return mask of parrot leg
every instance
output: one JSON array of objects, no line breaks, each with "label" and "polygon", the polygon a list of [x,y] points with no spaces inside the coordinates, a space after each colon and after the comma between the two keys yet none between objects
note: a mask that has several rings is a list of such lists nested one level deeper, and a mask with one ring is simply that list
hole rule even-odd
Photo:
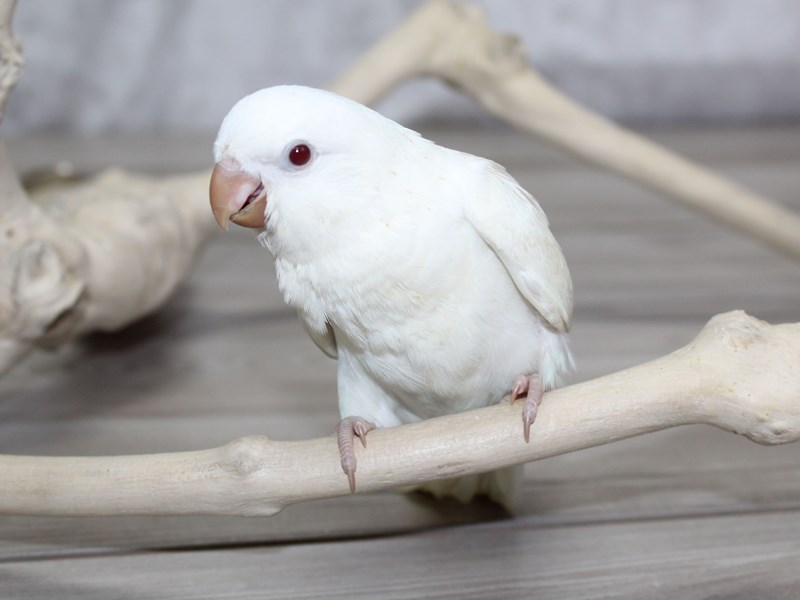
[{"label": "parrot leg", "polygon": [[523,407],[522,418],[524,427],[523,432],[525,441],[529,443],[530,435],[530,428],[536,417],[538,411],[538,407],[541,403],[544,391],[543,383],[540,375],[536,375],[528,377],[522,375],[515,377],[513,388],[511,395],[511,403],[523,395],[527,395]]},{"label": "parrot leg", "polygon": [[342,469],[348,478],[351,492],[355,493],[355,473],[357,465],[353,444],[355,437],[359,438],[363,446],[366,447],[366,436],[368,432],[376,428],[374,424],[360,417],[349,416],[342,420],[337,427],[337,437]]}]

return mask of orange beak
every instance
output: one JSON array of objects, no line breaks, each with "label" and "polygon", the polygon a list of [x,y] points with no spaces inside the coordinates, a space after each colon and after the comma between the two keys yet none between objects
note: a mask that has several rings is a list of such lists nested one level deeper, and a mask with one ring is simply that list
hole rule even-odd
[{"label": "orange beak", "polygon": [[265,226],[265,213],[267,202],[266,190],[260,180],[242,171],[238,163],[229,159],[225,159],[216,164],[212,172],[210,183],[210,203],[215,219],[222,229],[227,230],[229,225],[229,221],[244,227],[260,229]]}]

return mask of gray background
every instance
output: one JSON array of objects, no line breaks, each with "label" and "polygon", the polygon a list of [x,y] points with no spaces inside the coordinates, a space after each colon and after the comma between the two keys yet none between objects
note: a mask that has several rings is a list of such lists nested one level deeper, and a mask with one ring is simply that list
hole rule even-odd
[{"label": "gray background", "polygon": [[[233,102],[250,91],[282,82],[323,86],[418,5],[420,1],[314,0],[205,0],[19,0],[14,27],[24,47],[27,67],[10,103],[2,131],[5,136],[45,132],[90,134],[137,131],[170,133],[214,131]],[[487,0],[482,2],[495,28],[521,36],[532,62],[553,82],[584,103],[612,117],[639,124],[723,121],[784,121],[800,117],[800,0]],[[379,107],[390,116],[407,123],[431,119],[488,119],[469,101],[433,80],[408,84]]]}]

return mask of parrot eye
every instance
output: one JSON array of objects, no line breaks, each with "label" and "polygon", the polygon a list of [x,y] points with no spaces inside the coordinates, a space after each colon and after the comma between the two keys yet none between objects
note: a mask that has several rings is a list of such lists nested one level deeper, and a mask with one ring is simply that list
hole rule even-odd
[{"label": "parrot eye", "polygon": [[308,163],[311,157],[311,150],[307,144],[296,144],[289,152],[288,156],[291,163],[296,166],[302,166]]}]

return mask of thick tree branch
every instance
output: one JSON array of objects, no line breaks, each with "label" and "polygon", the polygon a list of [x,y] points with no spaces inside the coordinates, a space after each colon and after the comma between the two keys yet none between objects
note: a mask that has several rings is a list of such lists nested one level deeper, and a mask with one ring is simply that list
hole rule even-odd
[{"label": "thick tree branch", "polygon": [[437,76],[469,94],[491,113],[525,131],[539,136],[587,161],[631,179],[741,231],[788,255],[800,259],[800,217],[777,203],[742,187],[582,107],[547,83],[529,64],[518,39],[492,31],[479,7],[440,0],[433,0],[419,9],[404,23],[378,43],[329,87],[336,92],[370,105],[406,80],[417,76]]},{"label": "thick tree branch", "polygon": [[[528,445],[522,439],[518,407],[498,406],[371,433],[369,449],[359,452],[358,486],[361,491],[395,488],[429,480],[475,473],[552,456],[682,424],[708,423],[770,445],[800,438],[800,324],[772,326],[737,312],[713,318],[690,345],[657,361],[547,394]],[[55,344],[94,328],[116,329],[157,307],[181,280],[212,223],[206,204],[206,176],[154,180],[111,173],[56,197],[28,201],[0,147],[0,372],[31,346]],[[419,75],[437,75],[471,93],[486,109],[595,163],[632,178],[718,218],[796,257],[800,257],[800,220],[790,212],[586,111],[549,86],[527,65],[515,40],[492,32],[475,8],[434,1],[421,9],[331,87],[368,104],[405,79]],[[184,453],[91,458],[0,456],[0,513],[43,515],[181,514],[185,513],[269,515],[292,503],[349,493],[333,437],[301,442],[277,442],[251,436],[215,449]],[[0,0],[0,113],[21,63],[9,28],[13,0]]]},{"label": "thick tree branch", "polygon": [[[360,492],[390,489],[439,478],[458,476],[540,459],[683,424],[705,423],[736,432],[764,445],[791,442],[800,439],[800,324],[770,325],[738,311],[715,316],[689,345],[655,361],[547,394],[527,445],[522,439],[519,406],[501,405],[370,433],[368,449],[358,449],[358,484]],[[273,515],[289,504],[350,493],[347,480],[341,471],[335,437],[296,442],[279,442],[256,436],[239,439],[221,448],[183,453],[92,458],[0,456],[0,513],[38,515],[202,514]]]},{"label": "thick tree branch", "polygon": [[53,347],[93,330],[116,330],[155,310],[172,294],[188,273],[195,257],[214,227],[207,203],[208,174],[156,178],[133,175],[111,170],[84,184],[43,193],[30,200],[23,194],[0,146],[0,375],[33,347]]},{"label": "thick tree branch", "polygon": [[[0,376],[34,347],[52,347],[94,329],[115,330],[134,321],[160,306],[187,275],[193,260],[213,227],[207,199],[208,174],[157,179],[110,171],[82,185],[65,187],[31,198],[24,192],[4,147],[0,143]],[[12,0],[0,0],[0,115],[22,64],[19,48],[11,32]]]}]

